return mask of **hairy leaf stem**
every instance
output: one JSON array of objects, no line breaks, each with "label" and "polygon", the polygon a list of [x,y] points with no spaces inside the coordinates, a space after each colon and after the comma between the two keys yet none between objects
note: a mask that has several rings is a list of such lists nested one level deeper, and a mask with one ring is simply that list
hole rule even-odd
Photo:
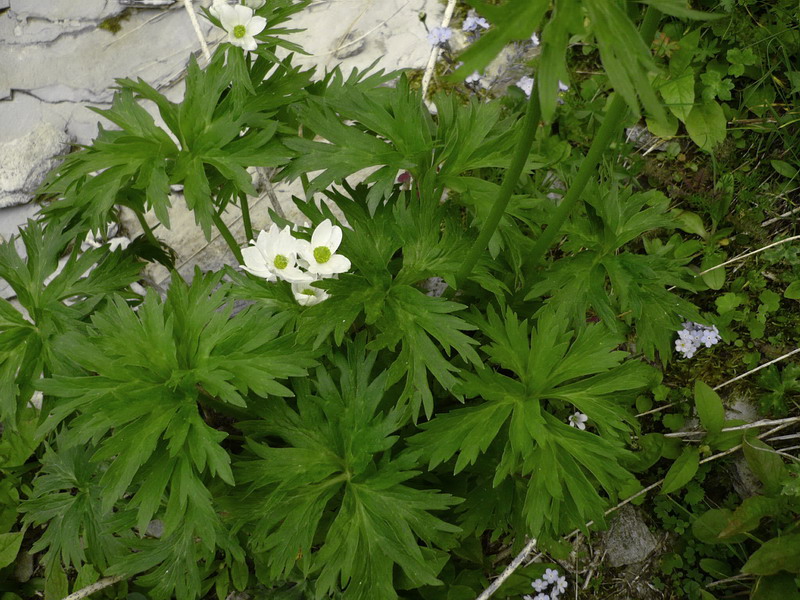
[{"label": "hairy leaf stem", "polygon": [[522,126],[522,131],[514,152],[511,163],[505,174],[503,182],[488,217],[484,223],[478,236],[464,260],[456,276],[456,285],[461,286],[467,279],[481,254],[485,251],[504,214],[530,153],[541,117],[541,110],[538,91],[538,85],[535,80]]},{"label": "hairy leaf stem", "polygon": [[243,264],[244,263],[241,251],[234,237],[219,215],[216,211],[211,211],[213,221],[215,225],[231,250],[239,264]]},{"label": "hairy leaf stem", "polygon": [[[554,242],[564,223],[581,196],[589,180],[594,174],[601,158],[621,129],[626,111],[626,103],[622,96],[615,92],[600,128],[596,134],[572,184],[556,210],[551,221],[539,237],[532,250],[528,270],[528,280],[532,280],[532,273]],[[650,43],[655,35],[660,18],[660,12],[650,5],[645,14],[640,30],[643,39]]]}]

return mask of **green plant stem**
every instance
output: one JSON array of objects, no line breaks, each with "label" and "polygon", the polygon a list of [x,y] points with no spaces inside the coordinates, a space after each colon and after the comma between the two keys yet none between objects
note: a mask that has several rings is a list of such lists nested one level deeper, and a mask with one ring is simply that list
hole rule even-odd
[{"label": "green plant stem", "polygon": [[464,260],[456,276],[456,285],[461,286],[468,278],[480,256],[485,250],[492,236],[495,232],[504,214],[530,153],[541,117],[541,110],[538,91],[538,84],[534,82],[522,127],[522,132],[518,141],[509,167],[505,174],[503,182],[488,217],[484,223],[478,236]]},{"label": "green plant stem", "polygon": [[[595,174],[598,164],[604,153],[621,130],[626,110],[625,100],[619,94],[615,94],[601,125],[593,140],[588,153],[581,163],[578,173],[558,207],[551,221],[539,237],[531,252],[528,270],[528,282],[533,281],[533,272],[555,240],[568,216],[580,198],[590,178]],[[640,30],[642,38],[649,44],[655,35],[661,14],[650,5],[645,14]]]},{"label": "green plant stem", "polygon": [[244,263],[241,251],[234,237],[219,215],[216,211],[211,211],[213,220],[215,225],[231,250],[240,265]]},{"label": "green plant stem", "polygon": [[249,207],[248,199],[246,194],[242,193],[240,196],[240,200],[243,223],[244,228],[247,241],[248,240],[253,240],[254,239]]},{"label": "green plant stem", "polygon": [[156,237],[152,229],[148,224],[145,219],[144,214],[138,211],[134,211],[146,237],[151,243],[157,247],[160,247],[160,243]]}]

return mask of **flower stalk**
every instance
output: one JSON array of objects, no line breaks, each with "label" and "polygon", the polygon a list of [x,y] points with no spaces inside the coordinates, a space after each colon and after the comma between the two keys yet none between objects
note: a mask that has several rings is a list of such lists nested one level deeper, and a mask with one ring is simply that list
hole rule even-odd
[{"label": "flower stalk", "polygon": [[534,82],[522,127],[522,132],[516,146],[509,169],[506,171],[502,185],[491,211],[480,232],[463,262],[456,276],[456,285],[461,286],[465,283],[480,256],[485,250],[492,236],[498,227],[521,175],[531,150],[541,117],[541,110],[538,91],[538,84]]},{"label": "flower stalk", "polygon": [[216,211],[211,211],[213,222],[231,250],[239,264],[244,263],[240,247],[238,245],[233,235]]},{"label": "flower stalk", "polygon": [[[556,210],[551,221],[539,237],[532,250],[529,264],[528,281],[533,282],[532,272],[542,260],[546,252],[553,244],[564,223],[581,196],[589,180],[594,174],[602,156],[620,132],[626,112],[626,104],[621,95],[615,93],[600,128],[594,138],[587,154],[581,163],[578,173],[569,189]],[[643,39],[650,43],[654,37],[660,18],[660,12],[650,5],[645,14],[640,31]]]}]

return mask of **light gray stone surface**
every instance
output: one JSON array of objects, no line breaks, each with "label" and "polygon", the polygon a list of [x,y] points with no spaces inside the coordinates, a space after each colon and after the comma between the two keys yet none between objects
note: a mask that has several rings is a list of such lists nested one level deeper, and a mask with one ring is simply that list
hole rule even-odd
[{"label": "light gray stone surface", "polygon": [[[198,41],[182,2],[151,0],[0,0],[0,8],[9,3],[9,9],[0,15],[0,144],[26,137],[41,127],[65,133],[77,143],[88,144],[96,136],[98,124],[111,129],[113,125],[88,107],[108,108],[113,96],[114,78],[142,78],[173,100],[181,100],[186,63],[193,53],[203,65]],[[431,50],[419,12],[427,12],[429,28],[438,24],[444,8],[438,0],[316,0],[305,10],[295,16],[289,27],[306,30],[289,37],[308,51],[309,56],[295,55],[295,61],[305,67],[318,66],[317,76],[339,64],[346,74],[354,67],[363,70],[377,60],[377,67],[390,71],[405,68],[424,68]],[[157,235],[178,252],[178,269],[183,275],[191,275],[195,264],[206,270],[233,263],[232,255],[219,235],[207,242],[179,197],[172,211],[172,231],[158,230]],[[298,182],[276,184],[271,192],[288,219],[302,222],[302,216],[291,201],[291,195],[303,195]],[[33,205],[0,209],[0,236],[8,237],[37,210]],[[252,224],[256,230],[269,227],[270,196],[265,189],[259,197],[251,200]],[[211,48],[224,36],[203,17],[199,8],[210,5],[211,0],[194,0],[201,28]],[[232,207],[224,218],[241,245],[247,244],[238,210]],[[148,273],[153,284],[167,284],[168,272],[155,264]],[[141,233],[138,222],[129,215],[123,217],[123,225],[131,236]],[[115,34],[99,26],[107,19],[120,16],[120,30]],[[9,290],[0,280],[0,295],[9,295]],[[132,3],[138,6],[148,5],[152,8],[131,8]],[[158,123],[161,119],[150,106]]]},{"label": "light gray stone surface", "polygon": [[26,135],[6,143],[0,144],[0,208],[27,203],[50,170],[60,162],[60,157],[70,150],[70,138],[65,132],[48,123],[44,122],[39,124],[35,129]]},{"label": "light gray stone surface", "polygon": [[605,549],[605,560],[611,567],[617,567],[639,563],[645,560],[648,556],[657,546],[657,540],[649,530],[637,509],[629,505],[624,505],[613,518],[609,530],[603,534]]}]

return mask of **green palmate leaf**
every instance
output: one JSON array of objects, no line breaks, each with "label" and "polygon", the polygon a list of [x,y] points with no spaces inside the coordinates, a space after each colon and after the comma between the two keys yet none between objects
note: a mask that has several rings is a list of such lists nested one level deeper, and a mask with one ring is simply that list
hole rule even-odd
[{"label": "green palmate leaf", "polygon": [[665,477],[661,492],[663,494],[668,494],[678,490],[690,481],[696,473],[699,465],[699,452],[697,448],[687,447],[670,468]]},{"label": "green palmate leaf", "polygon": [[717,433],[722,429],[725,421],[725,412],[719,395],[706,384],[699,380],[695,381],[694,394],[697,413],[703,426],[707,432],[712,434]]},{"label": "green palmate leaf", "polygon": [[[357,235],[344,234],[341,252],[351,260],[354,272],[322,284],[331,295],[329,299],[304,311],[299,332],[303,339],[314,339],[317,346],[332,333],[337,345],[342,343],[346,332],[360,320],[376,330],[370,349],[387,349],[398,352],[388,373],[392,384],[405,378],[400,401],[410,401],[415,420],[423,407],[428,417],[434,410],[429,374],[448,390],[456,385],[457,359],[479,364],[479,358],[473,347],[477,343],[466,333],[476,328],[455,314],[465,309],[463,305],[425,294],[415,284],[429,277],[437,276],[452,280],[466,246],[460,228],[451,212],[453,207],[442,207],[419,199],[407,203],[393,195],[394,202],[376,206],[373,216],[362,200],[370,193],[364,185],[356,189],[348,189],[351,199],[339,193],[329,193]],[[314,223],[320,222],[324,215],[310,203],[299,206]],[[402,247],[402,261],[394,259]]]},{"label": "green palmate leaf", "polygon": [[[565,330],[565,320],[552,311],[544,311],[533,329],[509,310],[502,317],[490,309],[487,321],[480,320],[481,329],[492,341],[482,348],[497,369],[487,367],[474,374],[463,373],[464,383],[456,389],[469,398],[480,399],[469,406],[439,415],[422,426],[423,432],[411,438],[412,446],[420,449],[432,468],[456,455],[455,473],[475,462],[496,440],[502,450],[494,477],[495,487],[511,474],[530,478],[523,510],[527,528],[534,534],[549,538],[558,532],[602,516],[602,500],[596,488],[603,488],[611,497],[632,477],[618,462],[627,457],[620,440],[631,425],[631,417],[619,401],[629,391],[641,386],[648,378],[649,369],[638,363],[621,364],[625,353],[612,351],[617,341],[600,326],[587,327],[575,336]],[[547,408],[566,407],[584,412],[603,437],[571,428],[548,412]]]},{"label": "green palmate leaf", "polygon": [[694,106],[685,121],[687,131],[691,139],[702,149],[710,152],[725,139],[727,123],[722,107],[716,101],[706,102],[706,103]]},{"label": "green palmate leaf", "polygon": [[[219,445],[228,435],[205,422],[214,418],[209,407],[239,415],[247,407],[250,394],[287,396],[292,394],[278,379],[304,375],[312,362],[307,351],[296,346],[292,335],[278,335],[286,320],[263,308],[250,307],[231,319],[226,286],[219,286],[221,274],[202,276],[197,272],[190,287],[178,279],[171,286],[165,302],[150,292],[136,313],[118,298],[94,316],[87,336],[68,334],[59,339],[59,351],[74,357],[86,374],[78,376],[56,375],[38,385],[46,394],[62,398],[43,428],[49,431],[65,418],[72,417],[64,439],[68,444],[79,445],[97,441],[98,445],[91,460],[107,464],[98,484],[103,487],[102,511],[110,511],[120,496],[128,492],[136,526],[142,532],[153,517],[159,515],[177,552],[197,536],[203,539],[202,556],[213,557],[221,526],[205,481],[212,477],[233,486],[229,454]],[[195,554],[177,557],[164,554],[164,549],[153,549],[140,555],[139,561],[152,560],[168,571],[171,561],[195,563]],[[181,595],[192,598],[197,587],[193,583]],[[168,595],[173,589],[160,582],[159,594]],[[182,585],[185,581],[173,577],[163,580]],[[199,577],[194,568],[186,577]],[[127,573],[133,563],[120,566]],[[201,416],[198,400],[204,404]]]},{"label": "green palmate leaf", "polygon": [[545,276],[529,290],[526,299],[545,297],[567,315],[575,327],[585,322],[588,310],[592,310],[612,332],[622,332],[620,317],[635,325],[638,347],[650,358],[654,358],[657,351],[664,363],[672,355],[672,337],[684,319],[703,320],[693,304],[666,290],[669,285],[693,288],[694,275],[685,265],[689,259],[678,259],[630,253],[619,249],[649,230],[661,228],[676,228],[680,222],[668,212],[668,200],[659,192],[633,194],[612,190],[589,196],[588,204],[599,219],[576,219],[564,228],[578,250],[571,256],[562,258],[552,263]]},{"label": "green palmate leaf", "polygon": [[21,506],[25,523],[39,526],[46,525],[44,532],[31,549],[32,553],[47,550],[43,558],[49,572],[62,566],[78,568],[83,564],[90,563],[103,570],[116,558],[125,555],[125,545],[122,536],[130,537],[129,530],[134,521],[133,513],[126,511],[114,512],[101,506],[104,490],[100,483],[101,471],[98,465],[90,462],[92,447],[65,447],[60,437],[54,449],[48,447],[42,460],[42,468],[34,482],[32,494]]},{"label": "green palmate leaf", "polygon": [[298,155],[282,172],[283,177],[292,179],[311,171],[323,171],[311,181],[310,191],[321,190],[360,170],[371,167],[380,167],[365,179],[366,184],[372,184],[367,200],[371,211],[375,211],[379,203],[391,194],[399,171],[409,171],[413,183],[426,198],[441,195],[444,184],[455,189],[464,186],[464,172],[486,167],[500,167],[508,165],[510,150],[514,144],[513,119],[501,119],[499,106],[473,101],[465,105],[453,97],[437,96],[438,122],[432,120],[418,93],[410,90],[407,80],[403,75],[395,88],[352,89],[346,94],[336,94],[310,99],[306,105],[298,107],[298,117],[304,126],[327,141],[323,142],[302,138],[287,140],[286,144]]},{"label": "green palmate leaf", "polygon": [[[23,316],[5,300],[0,300],[0,407],[0,416],[9,430],[16,428],[16,413],[28,403],[34,390],[32,386],[45,368],[53,373],[69,370],[70,359],[54,352],[53,342],[60,334],[85,328],[83,321],[109,293],[122,290],[138,278],[142,265],[126,252],[109,252],[107,248],[91,249],[80,255],[76,252],[62,258],[71,237],[76,231],[61,232],[52,227],[45,229],[35,221],[29,221],[19,234],[27,256],[25,261],[18,253],[16,238],[0,244],[0,278],[8,282],[28,316]],[[125,294],[133,298],[132,291]]]},{"label": "green palmate leaf", "polygon": [[459,530],[429,514],[455,504],[459,500],[435,490],[417,489],[407,482],[417,476],[415,455],[394,456],[391,449],[398,439],[393,434],[403,422],[399,411],[382,412],[379,408],[387,388],[388,372],[372,377],[376,353],[365,354],[363,337],[349,347],[347,357],[339,355],[332,359],[338,373],[336,381],[324,368],[317,371],[314,387],[297,393],[297,411],[278,399],[263,406],[264,420],[241,424],[249,434],[283,440],[285,447],[272,447],[259,443],[249,444],[255,459],[239,463],[236,477],[250,485],[248,495],[233,502],[244,502],[244,520],[252,523],[250,543],[266,563],[270,578],[283,578],[292,570],[300,555],[309,556],[312,571],[319,572],[316,597],[321,598],[338,588],[344,589],[347,598],[384,600],[396,598],[393,569],[396,564],[412,587],[438,584],[437,573],[441,565],[430,545],[447,547],[450,534]]},{"label": "green palmate leaf", "polygon": [[753,553],[742,568],[743,573],[762,575],[772,575],[782,571],[787,571],[791,573],[800,573],[800,533],[791,535],[785,535],[769,540]]}]

